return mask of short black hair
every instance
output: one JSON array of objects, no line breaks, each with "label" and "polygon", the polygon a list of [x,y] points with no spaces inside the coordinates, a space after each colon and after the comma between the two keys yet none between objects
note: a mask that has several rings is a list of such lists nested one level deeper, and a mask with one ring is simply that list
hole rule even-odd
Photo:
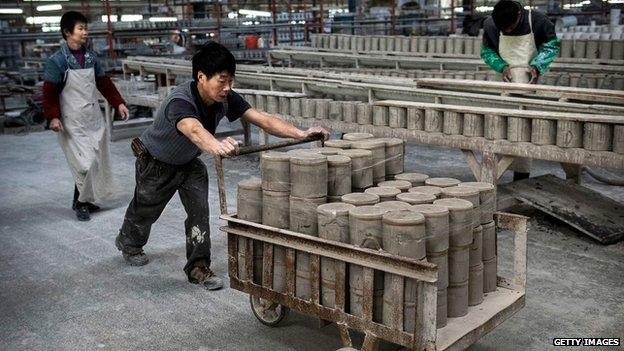
[{"label": "short black hair", "polygon": [[518,16],[518,11],[522,10],[522,6],[519,2],[511,0],[502,0],[495,4],[492,12],[492,16],[495,26],[501,31],[506,29],[515,24],[517,20]]},{"label": "short black hair", "polygon": [[193,55],[192,60],[192,72],[194,81],[198,79],[198,74],[200,71],[206,75],[209,78],[218,73],[224,71],[228,72],[231,76],[235,76],[236,64],[236,60],[232,53],[227,48],[220,44],[213,41],[210,41],[201,47],[198,52]]},{"label": "short black hair", "polygon": [[77,23],[82,23],[87,24],[87,19],[82,13],[75,11],[68,11],[62,15],[60,23],[60,27],[61,33],[64,39],[66,39],[65,31],[66,29],[69,33],[73,33],[74,28]]}]

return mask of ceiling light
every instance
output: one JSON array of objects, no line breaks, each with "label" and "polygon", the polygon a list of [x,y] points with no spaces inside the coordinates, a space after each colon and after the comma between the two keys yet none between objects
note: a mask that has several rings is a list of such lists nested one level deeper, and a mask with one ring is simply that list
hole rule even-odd
[{"label": "ceiling light", "polygon": [[0,14],[22,14],[23,12],[23,10],[18,8],[0,8]]},{"label": "ceiling light", "polygon": [[48,11],[55,11],[62,10],[62,5],[58,4],[54,4],[50,5],[41,5],[36,7],[37,11],[43,12]]},{"label": "ceiling light", "polygon": [[151,22],[174,22],[178,20],[176,17],[152,17],[148,19]]}]

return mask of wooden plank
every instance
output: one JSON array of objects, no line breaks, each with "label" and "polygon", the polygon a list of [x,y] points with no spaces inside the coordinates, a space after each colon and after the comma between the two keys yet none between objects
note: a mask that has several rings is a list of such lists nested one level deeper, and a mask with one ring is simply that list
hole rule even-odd
[{"label": "wooden plank", "polygon": [[514,158],[513,157],[505,156],[503,155],[499,161],[497,167],[497,176],[496,174],[497,179],[500,179],[506,170],[510,167],[514,160]]},{"label": "wooden plank", "polygon": [[286,250],[286,291],[289,296],[294,296],[295,292],[295,250],[288,248]]},{"label": "wooden plank", "polygon": [[470,168],[476,180],[479,181],[479,180],[481,176],[481,165],[477,159],[475,155],[473,150],[462,150],[462,154],[463,153]]},{"label": "wooden plank", "polygon": [[502,186],[513,194],[517,199],[534,207],[552,216],[565,222],[585,234],[603,244],[610,244],[622,240],[624,236],[624,205],[594,191],[571,182],[567,182],[552,175],[545,175],[507,184]]}]

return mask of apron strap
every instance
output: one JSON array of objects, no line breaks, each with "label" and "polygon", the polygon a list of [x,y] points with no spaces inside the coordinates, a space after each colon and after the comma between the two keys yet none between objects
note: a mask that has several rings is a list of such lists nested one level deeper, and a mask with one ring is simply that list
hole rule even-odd
[{"label": "apron strap", "polygon": [[532,23],[532,14],[531,9],[529,9],[528,14],[529,18],[530,32],[532,34],[533,34]]}]

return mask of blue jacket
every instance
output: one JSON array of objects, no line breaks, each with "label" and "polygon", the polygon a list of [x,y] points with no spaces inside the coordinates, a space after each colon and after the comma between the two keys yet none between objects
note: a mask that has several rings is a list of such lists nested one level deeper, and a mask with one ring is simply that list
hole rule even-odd
[{"label": "blue jacket", "polygon": [[65,77],[65,73],[68,68],[71,69],[94,68],[96,78],[105,75],[104,71],[98,62],[96,54],[92,51],[87,49],[85,53],[85,63],[84,67],[81,67],[76,59],[70,51],[66,43],[64,41],[59,49],[45,62],[43,77],[45,81],[57,84],[64,83]]}]

